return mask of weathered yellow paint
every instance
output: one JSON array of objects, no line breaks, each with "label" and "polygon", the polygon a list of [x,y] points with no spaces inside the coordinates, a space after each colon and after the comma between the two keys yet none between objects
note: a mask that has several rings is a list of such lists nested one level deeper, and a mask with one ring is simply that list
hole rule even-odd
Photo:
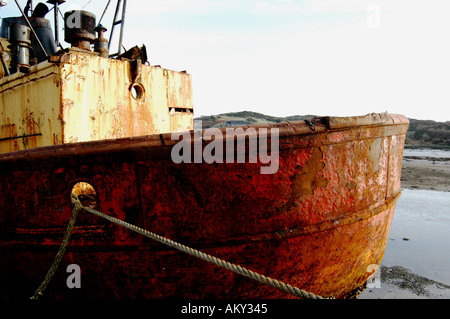
[{"label": "weathered yellow paint", "polygon": [[[30,74],[17,73],[0,79],[0,153],[37,147],[68,143],[120,138],[172,132],[178,130],[193,130],[193,112],[191,78],[189,74],[141,64],[133,64],[129,61],[103,58],[94,53],[72,49],[62,57],[55,57],[54,62],[44,62],[31,68]],[[23,138],[4,140],[8,138],[40,134],[42,135]]]},{"label": "weathered yellow paint", "polygon": [[[42,146],[58,144],[63,142],[63,133],[61,128],[60,111],[59,66],[44,61],[37,66],[32,68],[32,71],[27,75],[19,73],[0,79],[0,153],[26,149]],[[36,134],[43,134],[40,136],[3,140],[6,138],[13,138],[19,136],[35,135]]]}]

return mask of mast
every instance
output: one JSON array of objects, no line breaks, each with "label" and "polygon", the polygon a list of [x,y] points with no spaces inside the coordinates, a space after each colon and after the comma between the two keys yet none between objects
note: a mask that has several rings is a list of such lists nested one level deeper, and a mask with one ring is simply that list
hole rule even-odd
[{"label": "mast", "polygon": [[55,41],[57,49],[60,45],[59,38],[59,16],[58,18],[59,10],[59,5],[67,1],[63,0],[49,0],[46,2],[54,5],[54,15]]}]

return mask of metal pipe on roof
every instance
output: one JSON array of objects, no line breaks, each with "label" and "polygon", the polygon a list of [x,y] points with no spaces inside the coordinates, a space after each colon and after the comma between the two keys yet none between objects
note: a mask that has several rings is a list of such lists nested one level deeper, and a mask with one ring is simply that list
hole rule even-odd
[{"label": "metal pipe on roof", "polygon": [[32,33],[40,47],[47,58],[48,56],[48,55],[46,51],[36,33],[28,18],[21,7],[17,0],[15,0],[15,2],[21,12],[21,13]]}]

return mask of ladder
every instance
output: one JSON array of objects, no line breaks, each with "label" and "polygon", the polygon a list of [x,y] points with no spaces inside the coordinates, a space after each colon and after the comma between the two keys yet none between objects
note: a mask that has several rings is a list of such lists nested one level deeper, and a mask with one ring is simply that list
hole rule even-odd
[{"label": "ladder", "polygon": [[[114,30],[116,26],[120,24],[120,33],[119,38],[118,49],[117,53],[111,54],[110,53],[110,57],[115,57],[121,54],[122,52],[122,43],[124,26],[125,22],[126,8],[127,0],[123,0],[123,4],[122,4],[122,0],[118,0],[115,13],[114,18],[112,25],[109,42],[109,51],[110,49],[113,37]],[[122,5],[122,15],[120,19],[118,21],[119,10],[120,12],[121,3]]]}]

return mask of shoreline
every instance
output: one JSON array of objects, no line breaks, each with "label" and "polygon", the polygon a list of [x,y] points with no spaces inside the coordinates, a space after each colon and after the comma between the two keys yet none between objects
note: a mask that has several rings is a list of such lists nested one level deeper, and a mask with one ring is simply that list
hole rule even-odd
[{"label": "shoreline", "polygon": [[[436,281],[414,273],[410,270],[402,266],[390,266],[381,265],[377,271],[378,273],[378,281],[378,286],[373,285],[373,280],[357,299],[448,299],[450,296],[450,285]],[[374,286],[369,286],[371,284]]]},{"label": "shoreline", "polygon": [[401,178],[401,182],[402,188],[410,189],[433,190],[437,191],[450,192],[450,158],[436,158],[432,157],[410,156],[405,155],[403,159]]}]

